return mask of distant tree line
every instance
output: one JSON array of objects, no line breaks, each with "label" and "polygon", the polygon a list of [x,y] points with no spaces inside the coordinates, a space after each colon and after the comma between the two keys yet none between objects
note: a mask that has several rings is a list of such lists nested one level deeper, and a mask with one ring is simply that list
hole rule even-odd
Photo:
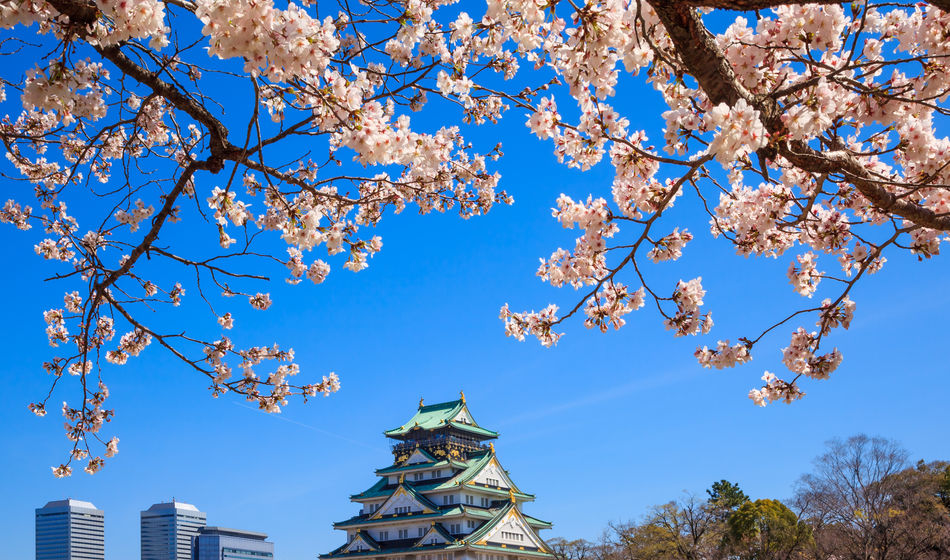
[{"label": "distant tree line", "polygon": [[610,523],[597,540],[551,538],[549,542],[560,560],[933,560],[950,558],[950,463],[944,461],[908,463],[908,452],[894,441],[860,435],[844,440],[831,440],[825,453],[815,459],[813,471],[798,479],[793,497],[783,502],[776,499],[751,499],[735,483],[724,480],[713,483],[704,495],[691,495],[653,507],[639,522]]}]

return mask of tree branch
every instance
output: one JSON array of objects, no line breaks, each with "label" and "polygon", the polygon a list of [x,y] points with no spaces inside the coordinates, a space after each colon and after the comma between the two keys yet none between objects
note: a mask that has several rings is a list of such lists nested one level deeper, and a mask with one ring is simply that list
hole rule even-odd
[{"label": "tree branch", "polygon": [[[651,4],[666,28],[681,60],[689,73],[694,76],[713,104],[726,103],[731,106],[742,97],[761,113],[763,123],[770,134],[777,138],[784,136],[785,130],[779,118],[780,109],[775,99],[753,95],[739,83],[728,61],[697,13],[688,3],[669,0],[651,0]],[[854,157],[844,151],[820,152],[800,141],[780,141],[776,142],[777,152],[795,165],[811,173],[836,173],[842,175],[857,188],[870,203],[885,212],[893,213],[920,226],[943,231],[950,231],[950,216],[938,214],[917,204],[903,200],[880,184]]]}]

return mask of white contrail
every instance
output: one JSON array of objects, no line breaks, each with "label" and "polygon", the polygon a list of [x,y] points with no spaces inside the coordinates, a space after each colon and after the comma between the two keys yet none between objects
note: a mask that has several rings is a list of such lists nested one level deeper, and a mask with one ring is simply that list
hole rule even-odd
[{"label": "white contrail", "polygon": [[256,408],[234,401],[230,401],[236,405],[254,411],[259,411],[266,416],[300,426],[325,435],[363,447],[369,449],[376,451],[380,451],[380,447],[371,445],[364,442],[346,437],[333,432],[329,431],[301,422],[288,418],[279,414],[268,413]]}]

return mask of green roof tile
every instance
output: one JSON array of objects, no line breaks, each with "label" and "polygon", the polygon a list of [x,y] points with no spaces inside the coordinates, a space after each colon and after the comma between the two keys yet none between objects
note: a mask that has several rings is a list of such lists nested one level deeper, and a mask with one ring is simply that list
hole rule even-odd
[{"label": "green roof tile", "polygon": [[[384,432],[387,437],[396,437],[407,434],[415,429],[426,430],[433,430],[450,426],[473,434],[491,438],[498,436],[497,432],[482,428],[475,423],[463,399],[430,405],[420,406],[414,416],[401,426]],[[451,421],[463,410],[472,421],[472,424]]]}]

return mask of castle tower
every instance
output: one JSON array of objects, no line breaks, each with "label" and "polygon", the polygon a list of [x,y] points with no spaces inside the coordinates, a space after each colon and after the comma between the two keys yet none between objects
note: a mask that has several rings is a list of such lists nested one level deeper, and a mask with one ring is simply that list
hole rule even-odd
[{"label": "castle tower", "polygon": [[384,432],[385,436],[392,439],[393,465],[375,471],[380,478],[372,487],[349,498],[362,506],[357,516],[334,524],[334,528],[346,531],[348,542],[331,552],[320,556],[322,560],[354,558],[380,560],[551,560],[555,557],[537,532],[552,525],[522,513],[523,503],[535,500],[534,496],[523,492],[515,485],[497,459],[493,443],[498,434],[477,424],[469,411],[463,393],[459,400],[425,406],[421,399],[416,414],[400,427]]}]

